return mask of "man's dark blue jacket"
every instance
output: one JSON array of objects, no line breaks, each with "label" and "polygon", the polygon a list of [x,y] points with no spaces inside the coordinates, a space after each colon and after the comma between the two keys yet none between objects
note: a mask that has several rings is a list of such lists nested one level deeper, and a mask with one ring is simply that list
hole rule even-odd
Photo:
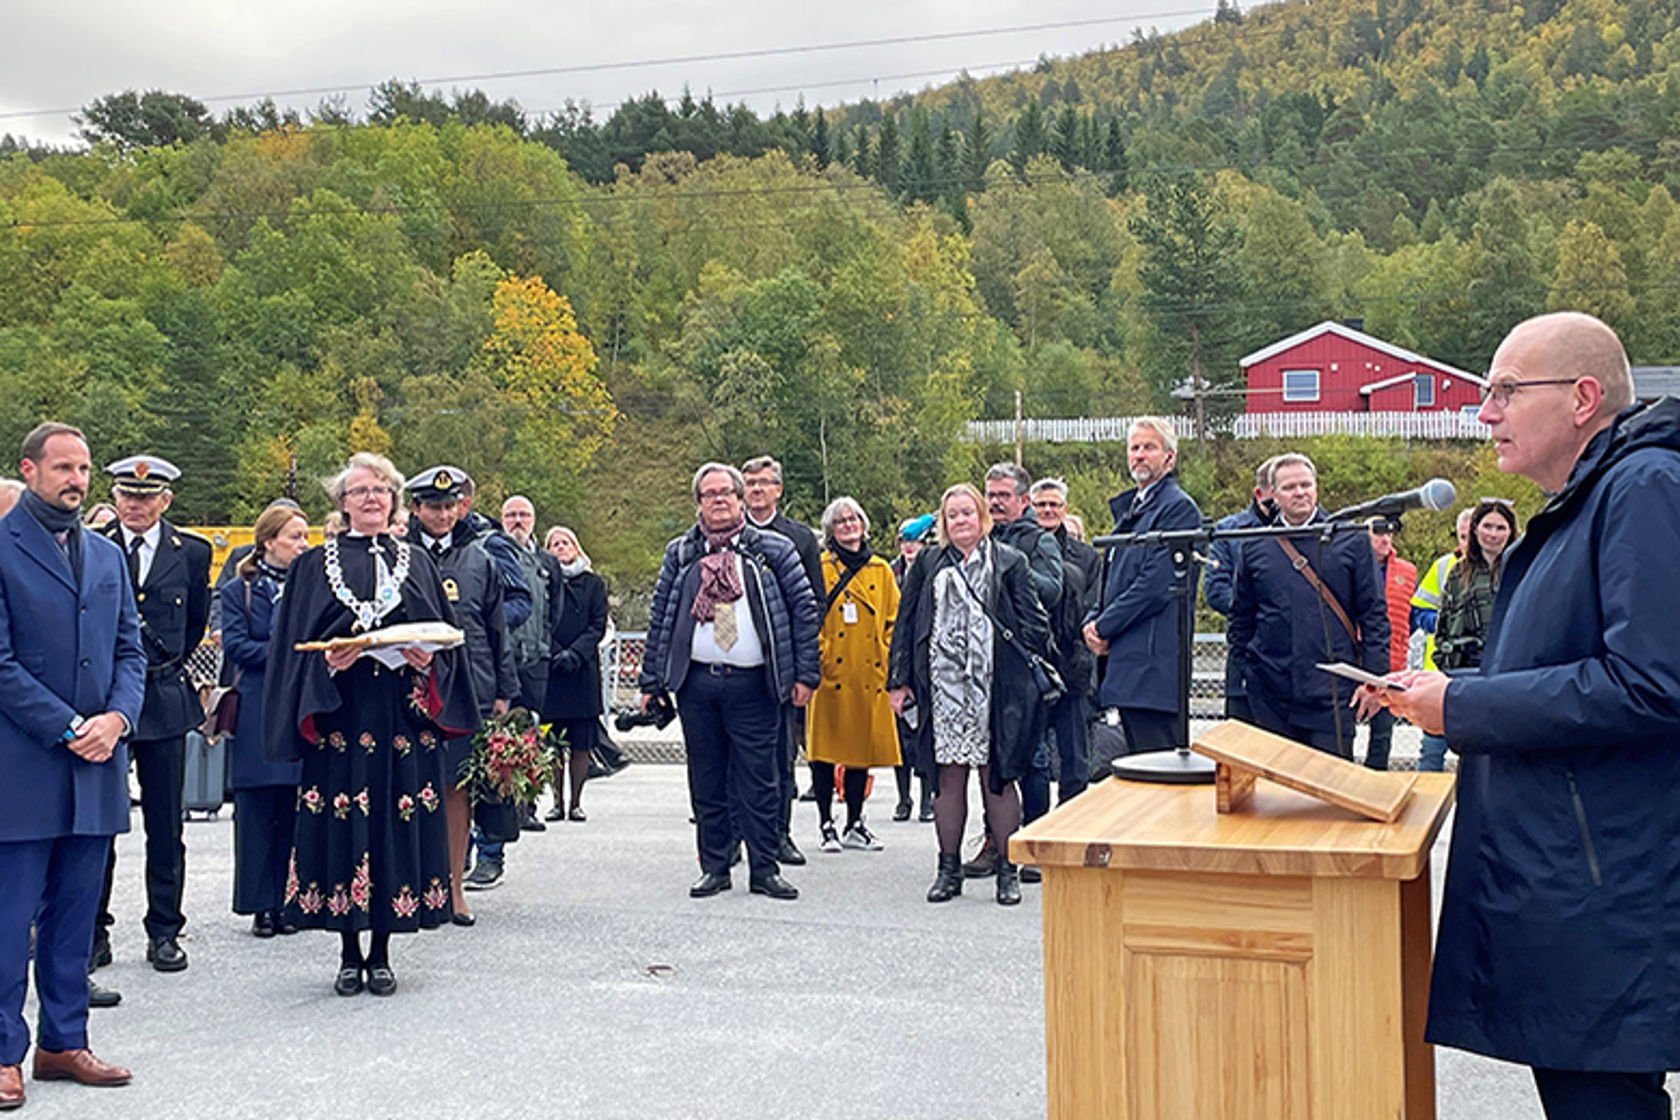
[{"label": "man's dark blue jacket", "polygon": [[121,742],[106,763],[90,763],[75,756],[61,740],[73,717],[120,711],[131,728],[138,727],[144,695],[147,658],[141,643],[137,610],[122,549],[97,534],[82,530],[82,574],[78,584],[61,548],[21,502],[0,523],[0,717],[0,842],[52,839],[69,836],[107,836],[128,830],[127,748]]},{"label": "man's dark blue jacket", "polygon": [[[1275,539],[1253,539],[1242,542],[1237,566],[1228,631],[1228,655],[1236,659],[1250,699],[1294,726],[1327,733],[1337,729],[1337,709],[1347,705],[1352,687],[1315,666],[1320,662],[1346,661],[1378,674],[1389,672],[1389,634],[1386,601],[1367,533],[1348,531],[1325,544],[1317,537],[1293,538],[1294,545],[1333,594],[1359,633],[1358,645]],[[1351,712],[1342,712],[1343,722],[1351,728]],[[1311,521],[1323,521],[1326,514],[1318,509]]]},{"label": "man's dark blue jacket", "polygon": [[[817,605],[794,543],[780,533],[761,531],[747,523],[736,540],[742,559],[744,593],[755,627],[766,652],[766,684],[777,701],[788,702],[795,682],[815,688],[820,682]],[[641,692],[678,691],[686,677],[694,625],[691,610],[699,585],[699,561],[708,547],[698,525],[667,545],[653,596],[647,642],[640,677]]]},{"label": "man's dark blue jacket", "polygon": [[1680,534],[1680,402],[1667,399],[1628,412],[1588,444],[1563,490],[1549,501],[1508,555],[1479,674],[1453,679],[1445,694],[1445,735],[1462,760],[1431,994],[1428,1040],[1528,1064],[1572,1070],[1650,1071],[1680,1069],[1680,665],[1675,570]]},{"label": "man's dark blue jacket", "polygon": [[[1109,553],[1101,605],[1093,617],[1098,635],[1110,643],[1105,672],[1097,697],[1102,706],[1169,712],[1178,711],[1178,621],[1169,596],[1173,574],[1172,549],[1157,544],[1113,548]],[[1169,474],[1155,485],[1135,517],[1131,511],[1136,487],[1110,499],[1117,533],[1140,533],[1197,529],[1202,524],[1198,506],[1179,485],[1175,475]]]}]

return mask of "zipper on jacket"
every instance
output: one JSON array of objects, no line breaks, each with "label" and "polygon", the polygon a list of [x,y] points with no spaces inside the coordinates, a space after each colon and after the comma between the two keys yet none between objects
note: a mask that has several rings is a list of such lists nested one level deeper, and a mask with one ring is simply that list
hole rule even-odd
[{"label": "zipper on jacket", "polygon": [[1566,775],[1574,810],[1585,852],[1591,877],[1595,887],[1602,885],[1601,869],[1596,849],[1590,831],[1584,803],[1580,795],[1575,777],[1572,770],[1566,770]]},{"label": "zipper on jacket", "polygon": [[758,556],[748,557],[745,552],[741,552],[743,565],[752,567],[755,580],[758,586],[765,616],[764,629],[768,633],[760,638],[769,655],[768,660],[773,687],[779,702],[786,700],[781,691],[782,683],[777,662],[773,621],[770,617],[767,589],[764,580],[764,572]]}]

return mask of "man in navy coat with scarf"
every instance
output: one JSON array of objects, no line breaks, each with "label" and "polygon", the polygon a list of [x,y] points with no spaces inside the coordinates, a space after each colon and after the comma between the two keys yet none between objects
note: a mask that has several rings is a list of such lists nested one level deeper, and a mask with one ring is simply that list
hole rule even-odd
[{"label": "man in navy coat with scarf", "polygon": [[147,664],[122,553],[110,542],[81,529],[80,512],[92,473],[88,447],[79,430],[45,423],[24,438],[20,467],[27,489],[18,505],[0,523],[0,696],[0,849],[0,1110],[23,1105],[22,1061],[31,1040],[22,1012],[28,980],[30,926],[36,929],[35,974],[40,1005],[33,1073],[36,1080],[74,1080],[84,1084],[125,1084],[129,1071],[102,1062],[87,1049],[88,963],[110,838],[128,829],[127,756],[123,740],[139,722]]},{"label": "man in navy coat with scarf", "polygon": [[1628,359],[1614,332],[1588,315],[1558,312],[1516,326],[1494,354],[1479,418],[1490,427],[1500,470],[1535,481],[1550,498],[1509,551],[1477,673],[1395,673],[1409,688],[1380,697],[1396,714],[1445,740],[1462,757],[1425,1039],[1529,1065],[1548,1117],[1668,1118],[1663,1070],[1680,1069],[1680,691],[1680,642],[1676,642],[1674,560],[1680,553],[1680,402],[1670,399],[1635,408]]},{"label": "man in navy coat with scarf", "polygon": [[[1168,750],[1187,745],[1178,743],[1178,649],[1182,636],[1170,594],[1173,575],[1172,549],[1158,544],[1114,548],[1108,555],[1101,603],[1084,627],[1085,642],[1098,656],[1107,655],[1106,671],[1100,684],[1099,703],[1119,710],[1130,753]],[[1203,518],[1193,499],[1179,486],[1175,474],[1177,439],[1173,426],[1162,418],[1140,417],[1128,432],[1128,467],[1136,486],[1110,500],[1117,533],[1197,530]],[[1194,596],[1194,579],[1188,593]]]}]

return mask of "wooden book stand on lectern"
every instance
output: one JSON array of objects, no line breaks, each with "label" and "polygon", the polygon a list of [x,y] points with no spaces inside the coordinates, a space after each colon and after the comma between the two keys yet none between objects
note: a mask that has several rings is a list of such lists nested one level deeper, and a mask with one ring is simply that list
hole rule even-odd
[{"label": "wooden book stand on lectern", "polygon": [[1423,1041],[1431,944],[1429,853],[1452,799],[1452,775],[1374,772],[1240,723],[1227,721],[1198,738],[1193,747],[1220,767],[1214,796],[1204,786],[1159,785],[1112,779],[1100,782],[1010,838],[1010,858],[1042,867],[1048,1107],[1050,1120],[1312,1120],[1428,1120],[1434,1116],[1433,1052]]}]

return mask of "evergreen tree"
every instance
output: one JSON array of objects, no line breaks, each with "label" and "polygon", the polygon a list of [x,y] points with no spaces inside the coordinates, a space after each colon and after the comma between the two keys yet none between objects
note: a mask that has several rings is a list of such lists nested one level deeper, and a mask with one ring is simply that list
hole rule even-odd
[{"label": "evergreen tree", "polygon": [[1103,144],[1103,152],[1101,170],[1106,174],[1107,192],[1110,197],[1117,197],[1127,191],[1129,174],[1125,141],[1118,118],[1110,118]]},{"label": "evergreen tree", "polygon": [[990,130],[986,123],[983,111],[977,108],[964,140],[962,177],[967,190],[975,192],[983,191],[985,173],[990,164],[992,143]]},{"label": "evergreen tree", "polygon": [[832,159],[829,129],[824,111],[820,106],[815,115],[812,136],[811,152],[815,157],[819,167],[826,168]]},{"label": "evergreen tree", "polygon": [[1198,179],[1184,176],[1158,182],[1148,193],[1146,209],[1128,223],[1144,252],[1137,276],[1143,288],[1139,302],[1153,330],[1153,360],[1145,371],[1161,398],[1183,383],[1188,386],[1194,402],[1198,432],[1207,433],[1208,389],[1231,384],[1238,375],[1232,345],[1237,339],[1240,319],[1233,305],[1240,293],[1236,256],[1242,239],[1235,227],[1217,213],[1212,195]]},{"label": "evergreen tree", "polygon": [[1050,136],[1050,154],[1056,157],[1066,171],[1073,171],[1081,162],[1079,138],[1080,115],[1071,104],[1064,104],[1058,115]]},{"label": "evergreen tree", "polygon": [[901,179],[901,188],[905,198],[912,201],[933,202],[940,194],[940,172],[927,111],[918,105],[911,113],[908,150]]},{"label": "evergreen tree", "polygon": [[1021,114],[1016,118],[1014,129],[1014,144],[1010,156],[1011,161],[1019,171],[1023,171],[1030,160],[1046,150],[1048,139],[1047,127],[1043,109],[1036,99],[1029,99]]},{"label": "evergreen tree", "polygon": [[899,194],[902,170],[899,132],[894,113],[884,114],[877,136],[873,171],[875,180],[894,196]]}]

